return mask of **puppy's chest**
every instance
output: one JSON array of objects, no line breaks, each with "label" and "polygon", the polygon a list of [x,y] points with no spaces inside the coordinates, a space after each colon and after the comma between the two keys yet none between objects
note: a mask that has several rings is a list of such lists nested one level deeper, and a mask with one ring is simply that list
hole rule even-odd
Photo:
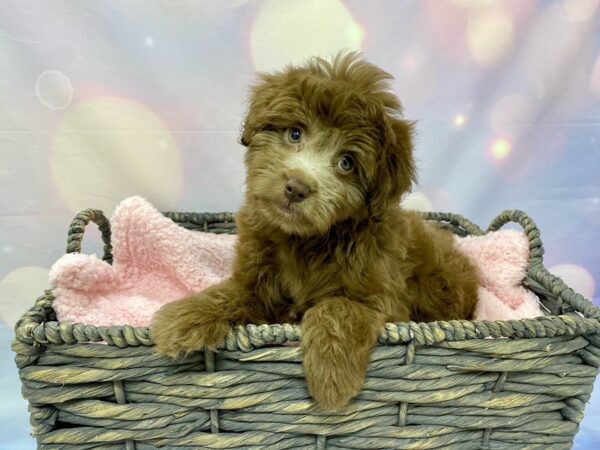
[{"label": "puppy's chest", "polygon": [[307,252],[297,248],[288,248],[284,247],[277,250],[274,263],[277,273],[278,284],[284,296],[291,298],[295,305],[300,308],[304,305],[320,298],[338,293],[342,287],[342,280],[341,268],[330,255],[317,251]]}]

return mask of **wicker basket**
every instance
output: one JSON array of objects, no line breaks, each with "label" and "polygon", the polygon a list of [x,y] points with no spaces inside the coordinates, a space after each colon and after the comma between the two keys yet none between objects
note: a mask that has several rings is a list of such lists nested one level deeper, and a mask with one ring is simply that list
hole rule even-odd
[{"label": "wicker basket", "polygon": [[[521,211],[504,211],[488,228],[493,231],[511,220],[523,225],[531,244],[530,266],[524,284],[540,297],[549,315],[533,320],[497,321],[464,321],[386,324],[373,355],[363,390],[344,414],[327,414],[314,408],[303,378],[300,348],[281,344],[299,339],[299,327],[288,325],[241,326],[228,336],[219,353],[200,352],[175,361],[154,355],[148,328],[102,327],[57,322],[52,306],[53,296],[48,290],[16,324],[16,339],[13,344],[24,397],[29,400],[32,427],[40,448],[65,449],[99,448],[104,449],[204,448],[217,449],[327,449],[369,448],[388,449],[570,449],[600,365],[600,310],[542,267],[542,243],[536,225]],[[92,220],[100,227],[105,245],[104,260],[111,262],[110,225],[99,210],[87,210],[78,215],[70,227],[67,252],[79,251],[85,226]],[[234,233],[233,215],[166,213],[168,217],[188,228],[220,233]],[[484,233],[479,227],[454,214],[427,213],[425,217],[461,235]]]}]

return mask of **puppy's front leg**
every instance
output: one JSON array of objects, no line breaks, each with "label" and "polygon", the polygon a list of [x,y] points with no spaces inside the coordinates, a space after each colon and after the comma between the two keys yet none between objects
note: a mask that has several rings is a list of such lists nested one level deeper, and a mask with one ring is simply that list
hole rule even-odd
[{"label": "puppy's front leg", "polygon": [[233,324],[242,323],[257,319],[257,315],[260,309],[257,304],[252,308],[249,301],[252,297],[249,292],[232,279],[228,279],[218,284],[174,302],[166,304],[154,315],[150,327],[152,338],[155,343],[157,352],[173,357],[206,347],[213,348],[223,340]]},{"label": "puppy's front leg", "polygon": [[384,323],[384,315],[361,303],[344,297],[329,297],[321,300],[314,306],[307,310],[301,324],[302,328],[302,337],[301,342],[305,375],[311,395],[324,408],[341,408],[359,392],[363,384],[372,349],[377,339],[378,334]]}]

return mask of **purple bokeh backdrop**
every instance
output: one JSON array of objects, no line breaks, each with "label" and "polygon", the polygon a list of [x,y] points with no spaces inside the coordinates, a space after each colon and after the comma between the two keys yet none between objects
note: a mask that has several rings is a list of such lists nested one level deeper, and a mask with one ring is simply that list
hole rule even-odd
[{"label": "purple bokeh backdrop", "polygon": [[[416,152],[421,173],[411,202],[418,207],[457,212],[485,227],[502,209],[518,208],[527,212],[539,224],[546,249],[545,264],[599,305],[600,267],[600,11],[599,0],[537,1],[533,0],[317,1],[172,1],[88,2],[7,0],[0,9],[0,303],[2,342],[9,342],[12,323],[45,286],[48,268],[63,253],[67,225],[79,208],[96,206],[110,213],[118,201],[132,194],[143,195],[163,210],[209,211],[236,210],[243,195],[243,149],[237,142],[248,82],[254,80],[256,70],[276,69],[286,62],[297,62],[314,53],[326,54],[354,48],[395,76],[394,88],[403,102],[407,118],[417,121]],[[1,346],[3,387],[11,400],[0,405],[0,420],[11,425],[0,431],[0,441],[12,448],[31,448],[25,406],[14,394],[18,384],[8,348]],[[594,396],[575,444],[578,449],[600,449],[600,396]],[[99,252],[98,234],[91,229],[84,250]]]}]

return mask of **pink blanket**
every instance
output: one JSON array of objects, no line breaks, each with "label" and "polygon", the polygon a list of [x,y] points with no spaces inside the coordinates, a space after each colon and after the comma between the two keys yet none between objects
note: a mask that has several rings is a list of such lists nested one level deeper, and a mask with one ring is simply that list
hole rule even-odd
[{"label": "pink blanket", "polygon": [[[112,217],[112,239],[114,260],[112,266],[93,255],[71,254],[64,255],[53,266],[49,275],[55,298],[54,306],[59,321],[101,326],[120,325],[147,326],[154,312],[164,304],[217,283],[229,275],[233,256],[233,248],[237,237],[233,235],[219,235],[183,229],[164,216],[143,198],[131,197],[120,203]],[[523,233],[512,230],[501,230],[484,236],[456,238],[456,244],[476,265],[481,272],[482,285],[479,290],[479,302],[476,313],[477,318],[495,320],[542,316],[536,296],[521,286],[528,260],[528,240]]]}]

